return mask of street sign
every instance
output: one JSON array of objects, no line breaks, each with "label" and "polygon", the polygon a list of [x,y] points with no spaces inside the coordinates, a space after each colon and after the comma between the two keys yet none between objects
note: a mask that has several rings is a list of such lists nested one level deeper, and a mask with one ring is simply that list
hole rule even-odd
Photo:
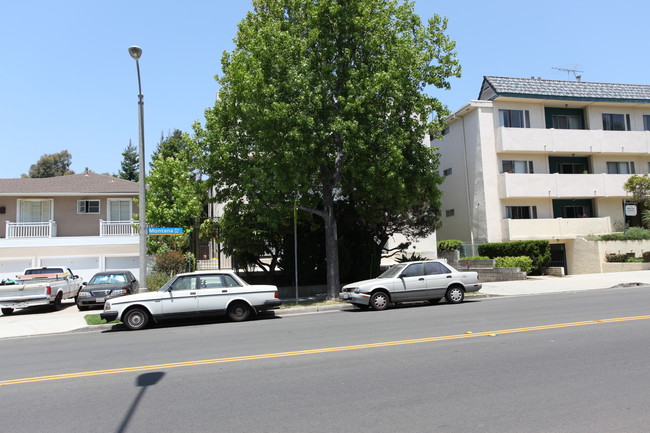
[{"label": "street sign", "polygon": [[153,236],[158,235],[182,235],[183,233],[183,228],[178,227],[180,228],[148,228],[148,234]]}]

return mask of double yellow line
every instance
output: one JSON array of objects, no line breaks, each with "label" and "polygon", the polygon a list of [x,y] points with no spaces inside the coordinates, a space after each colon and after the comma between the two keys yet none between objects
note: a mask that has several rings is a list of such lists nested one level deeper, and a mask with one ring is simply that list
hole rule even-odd
[{"label": "double yellow line", "polygon": [[6,380],[0,382],[0,386],[21,384],[96,376],[176,368],[256,360],[329,353],[404,345],[442,341],[519,333],[573,327],[642,320],[650,320],[650,315],[644,315],[584,321],[500,330],[442,336],[355,345],[304,350],[222,358],[160,364],[81,372]]}]

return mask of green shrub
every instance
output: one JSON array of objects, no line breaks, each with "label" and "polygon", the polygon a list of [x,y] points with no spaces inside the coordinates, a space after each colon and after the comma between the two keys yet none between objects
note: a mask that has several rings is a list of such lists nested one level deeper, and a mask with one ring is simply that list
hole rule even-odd
[{"label": "green shrub", "polygon": [[463,247],[463,241],[457,240],[443,240],[437,242],[437,247],[438,251],[460,251]]},{"label": "green shrub", "polygon": [[527,274],[531,272],[533,262],[531,258],[527,256],[520,256],[516,257],[495,257],[495,267],[518,267],[522,271]]},{"label": "green shrub", "polygon": [[463,257],[459,259],[459,261],[478,260],[489,260],[490,258],[486,256],[472,256],[468,257]]},{"label": "green shrub", "polygon": [[495,243],[488,243],[479,245],[478,251],[481,256],[488,256],[489,258],[506,257],[513,257],[528,256],[532,261],[532,265],[530,273],[534,275],[541,275],[544,268],[548,267],[551,261],[550,246],[548,241],[540,240],[535,241],[518,241]]},{"label": "green shrub", "polygon": [[156,291],[162,287],[166,282],[170,280],[170,276],[164,273],[160,272],[155,272],[147,276],[147,283],[146,287],[148,291]]},{"label": "green shrub", "polygon": [[602,235],[598,237],[598,240],[605,241],[630,240],[646,240],[650,239],[650,230],[639,227],[630,227],[623,233],[614,233]]}]

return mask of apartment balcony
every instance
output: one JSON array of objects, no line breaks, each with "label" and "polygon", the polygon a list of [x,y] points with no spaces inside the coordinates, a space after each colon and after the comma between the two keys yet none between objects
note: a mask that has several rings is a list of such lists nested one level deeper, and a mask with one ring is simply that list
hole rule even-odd
[{"label": "apartment balcony", "polygon": [[55,221],[37,222],[14,222],[6,221],[6,238],[47,238],[56,237],[57,226]]},{"label": "apartment balcony", "polygon": [[100,224],[100,236],[137,236],[139,231],[138,226],[138,221],[128,220],[130,221],[109,221],[99,220]]},{"label": "apartment balcony", "polygon": [[[16,222],[6,221],[5,234],[7,239],[51,238],[57,237],[57,225],[56,221],[35,222]],[[112,236],[112,237],[121,236],[138,236],[138,221],[128,220],[130,221],[109,221],[99,220],[99,237]]]},{"label": "apartment balcony", "polygon": [[540,240],[563,239],[571,239],[592,234],[597,235],[613,233],[610,216],[600,218],[575,218],[535,219],[503,219],[503,234],[504,240]]},{"label": "apartment balcony", "polygon": [[627,197],[628,195],[622,187],[631,175],[627,174],[527,174],[503,173],[499,175],[498,183],[499,198],[584,198],[607,197]]},{"label": "apartment balcony", "polygon": [[514,128],[498,127],[496,135],[496,149],[497,153],[508,152],[540,153],[611,154],[647,154],[650,150],[650,131],[614,131],[592,130],[547,129],[531,128]]}]

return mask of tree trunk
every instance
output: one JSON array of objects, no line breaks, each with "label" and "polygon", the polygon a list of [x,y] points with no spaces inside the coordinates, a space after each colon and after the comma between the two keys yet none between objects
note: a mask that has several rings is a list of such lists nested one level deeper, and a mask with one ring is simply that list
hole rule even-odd
[{"label": "tree trunk", "polygon": [[326,244],[326,260],[327,282],[327,299],[337,299],[340,291],[339,259],[338,248],[338,243],[337,224],[334,212],[334,204],[333,189],[327,185],[328,183],[324,181],[323,196],[323,204],[324,210],[323,214],[325,230]]}]

